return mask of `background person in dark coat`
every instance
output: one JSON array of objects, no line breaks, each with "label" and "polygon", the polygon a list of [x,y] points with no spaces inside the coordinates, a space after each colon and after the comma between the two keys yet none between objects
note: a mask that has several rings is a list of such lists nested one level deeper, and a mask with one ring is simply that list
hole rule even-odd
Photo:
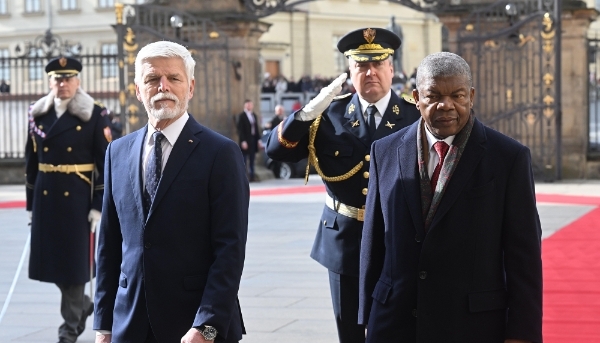
[{"label": "background person in dark coat", "polygon": [[485,126],[477,120],[472,112],[474,93],[469,65],[456,54],[444,52],[430,55],[423,60],[417,72],[417,90],[412,91],[423,119],[409,127],[374,143],[372,147],[369,189],[361,251],[360,288],[360,321],[367,325],[367,343],[409,342],[430,343],[448,342],[489,343],[542,342],[542,294],[541,229],[537,211],[529,148]]},{"label": "background person in dark coat", "polygon": [[255,159],[257,151],[262,147],[260,127],[261,127],[258,122],[258,118],[253,111],[253,102],[250,100],[245,100],[244,105],[244,110],[238,115],[237,128],[240,149],[241,148],[248,175],[249,181],[256,181],[255,172]]},{"label": "background person in dark coat", "polygon": [[51,93],[32,104],[29,113],[29,135],[26,147],[26,180],[27,210],[32,212],[29,278],[40,281],[55,283],[61,290],[61,314],[65,322],[59,328],[59,342],[74,342],[84,329],[86,318],[92,313],[93,305],[89,297],[84,295],[84,286],[90,279],[90,226],[100,219],[101,204],[104,187],[103,182],[104,158],[106,147],[112,138],[106,109],[94,103],[93,99],[80,88],[78,75],[82,68],[80,61],[67,57],[60,57],[50,61],[45,69],[49,76]]},{"label": "background person in dark coat", "polygon": [[[391,89],[393,70],[390,56],[400,45],[400,39],[389,30],[366,28],[347,33],[338,43],[338,50],[349,57],[350,76],[356,88],[357,94],[346,94],[335,98],[346,79],[346,74],[341,75],[322,91],[302,109],[291,115],[270,134],[267,144],[267,154],[274,160],[295,162],[308,157],[325,183],[327,195],[311,256],[328,269],[333,306],[340,343],[360,343],[365,341],[364,325],[357,325],[358,303],[359,249],[362,231],[364,207],[368,191],[370,151],[371,143],[375,140],[393,133],[417,120],[420,116],[414,104],[398,97]],[[375,105],[372,116],[367,115],[369,105]],[[369,133],[369,127],[375,132]],[[375,121],[370,123],[368,117]]]},{"label": "background person in dark coat", "polygon": [[148,125],[113,142],[107,149],[104,208],[99,235],[96,302],[94,329],[98,330],[96,343],[151,342],[171,343],[238,342],[244,330],[237,294],[244,262],[248,215],[249,189],[239,148],[236,143],[199,124],[187,112],[188,102],[195,90],[194,59],[186,48],[176,43],[160,41],[146,46],[139,51],[135,63],[136,94],[148,113]]}]

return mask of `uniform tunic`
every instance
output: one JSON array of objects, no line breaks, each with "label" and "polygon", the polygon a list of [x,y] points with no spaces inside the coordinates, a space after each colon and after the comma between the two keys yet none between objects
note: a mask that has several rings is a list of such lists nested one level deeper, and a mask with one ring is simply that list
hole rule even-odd
[{"label": "uniform tunic", "polygon": [[[372,141],[369,137],[368,131],[358,95],[347,94],[336,98],[324,112],[317,130],[314,144],[320,168],[325,176],[332,177],[344,175],[362,163],[355,174],[343,180],[337,181],[324,181],[328,195],[337,202],[358,208],[364,207],[368,191],[370,151]],[[359,256],[363,222],[341,214],[324,205],[324,207],[312,251],[310,256],[334,273],[357,277],[359,274]],[[267,142],[266,150],[269,157],[275,160],[291,162],[296,162],[309,156],[309,129],[314,120],[305,122],[294,119],[294,113],[272,131]],[[392,91],[388,106],[376,131],[373,140],[386,136],[411,124],[420,118],[420,114],[413,103],[399,97]]]},{"label": "uniform tunic", "polygon": [[[90,224],[88,214],[92,208],[101,211],[103,191],[104,154],[111,138],[109,122],[106,109],[96,104],[90,96],[79,89],[68,104],[66,112],[57,119],[54,107],[54,98],[51,94],[39,100],[31,106],[29,113],[29,135],[26,147],[26,180],[27,210],[32,211],[31,236],[31,248],[29,268],[29,278],[36,280],[61,284],[84,284],[90,280]],[[40,164],[57,165],[72,165],[95,164],[95,171],[75,173],[57,172],[43,172],[38,169]]]}]

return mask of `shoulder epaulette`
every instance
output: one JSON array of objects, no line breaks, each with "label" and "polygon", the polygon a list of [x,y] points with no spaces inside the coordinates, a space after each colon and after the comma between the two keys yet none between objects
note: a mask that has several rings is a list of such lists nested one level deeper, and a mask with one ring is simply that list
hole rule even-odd
[{"label": "shoulder epaulette", "polygon": [[94,104],[100,107],[105,108],[107,107],[101,102],[97,100],[94,100]]},{"label": "shoulder epaulette", "polygon": [[352,95],[352,93],[348,93],[340,95],[339,95],[335,97],[334,97],[332,101],[336,101],[347,98],[347,97]]},{"label": "shoulder epaulette", "polygon": [[409,103],[414,104],[416,104],[416,102],[412,95],[405,94],[401,94],[402,99]]}]

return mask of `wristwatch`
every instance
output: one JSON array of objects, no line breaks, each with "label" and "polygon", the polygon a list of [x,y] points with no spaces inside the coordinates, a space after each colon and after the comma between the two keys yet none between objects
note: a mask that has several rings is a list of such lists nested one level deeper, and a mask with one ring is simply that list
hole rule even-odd
[{"label": "wristwatch", "polygon": [[214,327],[207,325],[202,325],[198,327],[196,327],[196,328],[204,338],[205,340],[210,341],[214,341],[218,333],[216,329]]}]

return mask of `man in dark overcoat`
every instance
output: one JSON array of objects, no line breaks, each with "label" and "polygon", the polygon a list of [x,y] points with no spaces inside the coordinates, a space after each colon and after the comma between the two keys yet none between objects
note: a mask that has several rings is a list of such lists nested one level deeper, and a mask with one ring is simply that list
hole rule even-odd
[{"label": "man in dark overcoat", "polygon": [[420,117],[412,100],[401,99],[391,90],[392,78],[394,74],[391,56],[401,43],[399,38],[389,30],[367,28],[353,31],[341,38],[337,46],[340,52],[348,57],[350,76],[357,92],[336,97],[346,79],[346,74],[342,74],[299,111],[292,114],[272,130],[266,147],[268,156],[275,160],[295,162],[308,157],[325,183],[327,194],[311,256],[329,270],[330,287],[339,340],[343,343],[362,343],[365,338],[364,326],[357,324],[358,300],[359,250],[362,231],[366,197],[369,192],[368,185],[369,178],[370,148],[372,142],[411,124]]},{"label": "man in dark overcoat", "polygon": [[262,145],[260,127],[257,116],[253,111],[254,106],[252,101],[247,99],[244,103],[244,110],[238,115],[237,122],[237,130],[240,148],[242,152],[248,175],[249,181],[256,181],[255,170],[255,160],[256,154]]},{"label": "man in dark overcoat", "polygon": [[88,296],[84,294],[84,287],[93,275],[93,258],[91,229],[100,218],[103,190],[104,155],[111,136],[107,111],[79,87],[80,81],[78,76],[83,67],[80,62],[70,57],[60,57],[50,61],[45,68],[49,78],[51,92],[33,104],[29,111],[29,131],[25,154],[26,158],[26,184],[27,208],[31,216],[31,249],[29,267],[29,277],[34,280],[55,283],[61,291],[61,312],[64,322],[59,329],[59,343],[73,343],[84,330],[86,318],[93,312],[93,304]]},{"label": "man in dark overcoat", "polygon": [[530,152],[526,146],[480,123],[472,111],[475,91],[469,66],[460,56],[445,52],[428,55],[419,66],[416,77],[417,89],[412,93],[423,118],[409,127],[372,144],[369,190],[361,250],[360,281],[360,322],[367,325],[367,343],[417,342],[422,343],[456,342],[467,343],[513,343],[542,342],[542,292],[541,229],[536,204]]}]

